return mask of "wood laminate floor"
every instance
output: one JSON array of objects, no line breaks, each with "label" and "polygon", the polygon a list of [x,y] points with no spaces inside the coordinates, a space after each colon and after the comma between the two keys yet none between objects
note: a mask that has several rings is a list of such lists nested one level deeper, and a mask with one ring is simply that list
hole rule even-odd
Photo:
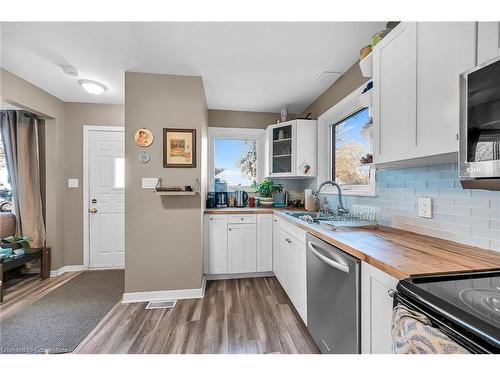
[{"label": "wood laminate floor", "polygon": [[[302,353],[307,354],[319,352],[307,329],[277,279],[273,277],[211,281],[207,282],[205,297],[201,299],[179,300],[173,309],[163,310],[145,310],[146,303],[117,304],[76,349],[74,353],[284,353]],[[67,273],[62,276],[43,281],[33,278],[6,289],[5,301],[0,308],[2,319],[41,297],[79,273]]]}]

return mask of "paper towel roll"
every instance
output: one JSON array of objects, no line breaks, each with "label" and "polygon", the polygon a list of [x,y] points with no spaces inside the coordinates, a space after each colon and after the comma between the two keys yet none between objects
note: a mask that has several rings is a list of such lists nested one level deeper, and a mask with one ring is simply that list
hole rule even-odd
[{"label": "paper towel roll", "polygon": [[305,189],[304,192],[304,202],[306,211],[317,211],[316,206],[316,198],[312,193],[312,189]]}]

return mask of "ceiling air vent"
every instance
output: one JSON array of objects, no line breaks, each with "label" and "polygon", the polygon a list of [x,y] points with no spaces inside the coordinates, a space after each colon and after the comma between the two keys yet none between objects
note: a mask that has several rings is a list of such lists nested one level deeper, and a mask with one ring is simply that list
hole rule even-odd
[{"label": "ceiling air vent", "polygon": [[341,74],[337,72],[324,71],[317,79],[317,81],[323,83],[327,83],[331,84],[337,80],[340,76]]},{"label": "ceiling air vent", "polygon": [[164,301],[150,301],[146,307],[146,309],[166,309],[173,308],[176,304],[177,300],[168,300]]}]

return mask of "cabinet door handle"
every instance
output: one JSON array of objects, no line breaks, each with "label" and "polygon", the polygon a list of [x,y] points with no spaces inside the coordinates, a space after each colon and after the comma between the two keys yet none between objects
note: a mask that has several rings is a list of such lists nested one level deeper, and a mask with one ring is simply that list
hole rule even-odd
[{"label": "cabinet door handle", "polygon": [[241,221],[244,221],[244,218],[240,218]]},{"label": "cabinet door handle", "polygon": [[208,219],[211,221],[213,221],[213,218]]},{"label": "cabinet door handle", "polygon": [[389,297],[394,298],[394,297],[396,293],[394,289],[389,289],[388,292]]},{"label": "cabinet door handle", "polygon": [[232,231],[232,229],[230,228],[228,228],[228,231]]}]

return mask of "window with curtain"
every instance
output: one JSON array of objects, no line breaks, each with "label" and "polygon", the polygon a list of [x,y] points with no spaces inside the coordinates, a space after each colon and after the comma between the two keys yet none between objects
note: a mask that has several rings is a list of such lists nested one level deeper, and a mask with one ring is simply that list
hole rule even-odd
[{"label": "window with curtain", "polygon": [[1,132],[0,133],[0,205],[4,202],[12,202],[12,190],[9,175],[7,164],[7,158],[5,150]]}]

